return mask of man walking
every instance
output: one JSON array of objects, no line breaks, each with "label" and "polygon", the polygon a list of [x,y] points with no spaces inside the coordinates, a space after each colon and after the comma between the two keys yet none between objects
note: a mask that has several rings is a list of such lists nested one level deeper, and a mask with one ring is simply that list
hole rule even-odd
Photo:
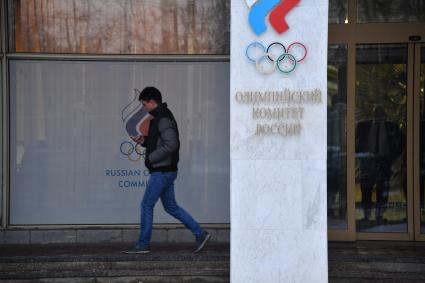
[{"label": "man walking", "polygon": [[160,198],[165,211],[183,223],[193,234],[196,238],[197,242],[197,247],[195,253],[201,251],[211,237],[209,233],[203,230],[190,214],[180,207],[178,205],[175,198],[174,187],[174,182],[177,176],[180,144],[177,123],[172,113],[168,108],[166,103],[162,103],[162,96],[159,90],[154,87],[146,87],[140,92],[139,99],[143,105],[145,111],[149,112],[153,117],[150,123],[149,132],[146,138],[142,136],[132,138],[146,148],[145,163],[150,172],[150,177],[148,183],[141,205],[141,222],[139,239],[134,249],[125,253],[149,253],[152,230],[153,218],[153,211],[156,203]]}]

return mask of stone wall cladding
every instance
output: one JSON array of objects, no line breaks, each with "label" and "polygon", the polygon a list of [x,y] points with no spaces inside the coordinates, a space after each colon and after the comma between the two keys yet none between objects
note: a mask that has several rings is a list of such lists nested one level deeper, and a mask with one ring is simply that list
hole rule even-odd
[{"label": "stone wall cladding", "polygon": [[86,230],[77,230],[77,243],[111,243],[122,242],[122,230],[120,229],[104,229],[92,230],[88,230],[84,229]]},{"label": "stone wall cladding", "polygon": [[[54,244],[65,243],[69,244],[76,243],[132,243],[137,241],[139,234],[139,228],[110,228],[106,229],[100,228],[60,229],[34,229],[12,228],[0,230],[0,244]],[[182,228],[154,228],[152,234],[152,242],[157,243],[193,243],[195,239],[189,230]],[[226,243],[230,243],[230,228],[205,228],[212,235],[211,242]]]},{"label": "stone wall cladding", "polygon": [[30,231],[28,230],[4,230],[4,244],[29,244],[30,242]]},{"label": "stone wall cladding", "polygon": [[31,231],[30,232],[30,243],[33,244],[59,243],[76,243],[77,236],[76,231],[77,230],[33,230]]},{"label": "stone wall cladding", "polygon": [[5,231],[2,229],[0,229],[0,244],[4,244],[4,237]]}]

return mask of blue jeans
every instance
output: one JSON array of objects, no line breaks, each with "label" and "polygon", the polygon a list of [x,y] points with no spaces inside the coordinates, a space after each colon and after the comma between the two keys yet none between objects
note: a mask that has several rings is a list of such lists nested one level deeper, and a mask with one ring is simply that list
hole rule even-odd
[{"label": "blue jeans", "polygon": [[201,236],[203,232],[202,228],[200,226],[185,210],[178,206],[176,202],[174,190],[174,182],[177,177],[177,172],[153,172],[150,176],[148,183],[141,205],[141,225],[138,246],[144,247],[145,246],[149,246],[152,232],[153,214],[154,206],[160,197],[161,201],[166,212],[182,222],[197,238]]}]

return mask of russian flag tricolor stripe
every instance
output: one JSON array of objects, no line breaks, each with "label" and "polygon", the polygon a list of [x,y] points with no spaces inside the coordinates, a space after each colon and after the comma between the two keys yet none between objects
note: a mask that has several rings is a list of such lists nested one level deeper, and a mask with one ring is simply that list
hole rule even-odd
[{"label": "russian flag tricolor stripe", "polygon": [[245,0],[247,5],[251,9],[248,18],[252,30],[258,35],[260,35],[265,32],[267,28],[266,26],[265,19],[270,12],[270,23],[277,33],[282,33],[289,29],[289,25],[287,23],[285,19],[286,15],[301,1],[299,0]]}]

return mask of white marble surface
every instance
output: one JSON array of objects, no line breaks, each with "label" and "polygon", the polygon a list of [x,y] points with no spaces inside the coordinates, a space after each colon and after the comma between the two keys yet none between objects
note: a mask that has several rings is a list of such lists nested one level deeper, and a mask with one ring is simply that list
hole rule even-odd
[{"label": "white marble surface", "polygon": [[[285,282],[319,283],[328,281],[327,258],[326,189],[327,84],[327,34],[328,2],[324,0],[301,0],[300,4],[286,16],[290,29],[282,34],[277,34],[269,24],[266,32],[259,36],[252,32],[248,23],[249,6],[245,0],[232,0],[231,31],[231,85],[230,89],[231,125],[230,141],[231,149],[231,283],[260,282]],[[304,104],[304,116],[299,121],[302,128],[300,135],[285,137],[278,135],[255,135],[257,124],[269,124],[294,121],[290,120],[262,119],[252,119],[253,105],[236,102],[235,95],[237,91],[282,91],[287,88],[292,91],[311,91],[317,88],[322,92],[321,102],[316,104]],[[245,55],[245,49],[252,41],[260,41],[267,44],[278,41],[287,46],[293,42],[301,42],[306,45],[308,52],[306,59],[298,64],[294,72],[289,75],[283,75],[276,72],[270,75],[263,75],[257,72],[254,65],[248,61]],[[262,104],[254,106],[270,108],[287,106],[271,104]]]}]

